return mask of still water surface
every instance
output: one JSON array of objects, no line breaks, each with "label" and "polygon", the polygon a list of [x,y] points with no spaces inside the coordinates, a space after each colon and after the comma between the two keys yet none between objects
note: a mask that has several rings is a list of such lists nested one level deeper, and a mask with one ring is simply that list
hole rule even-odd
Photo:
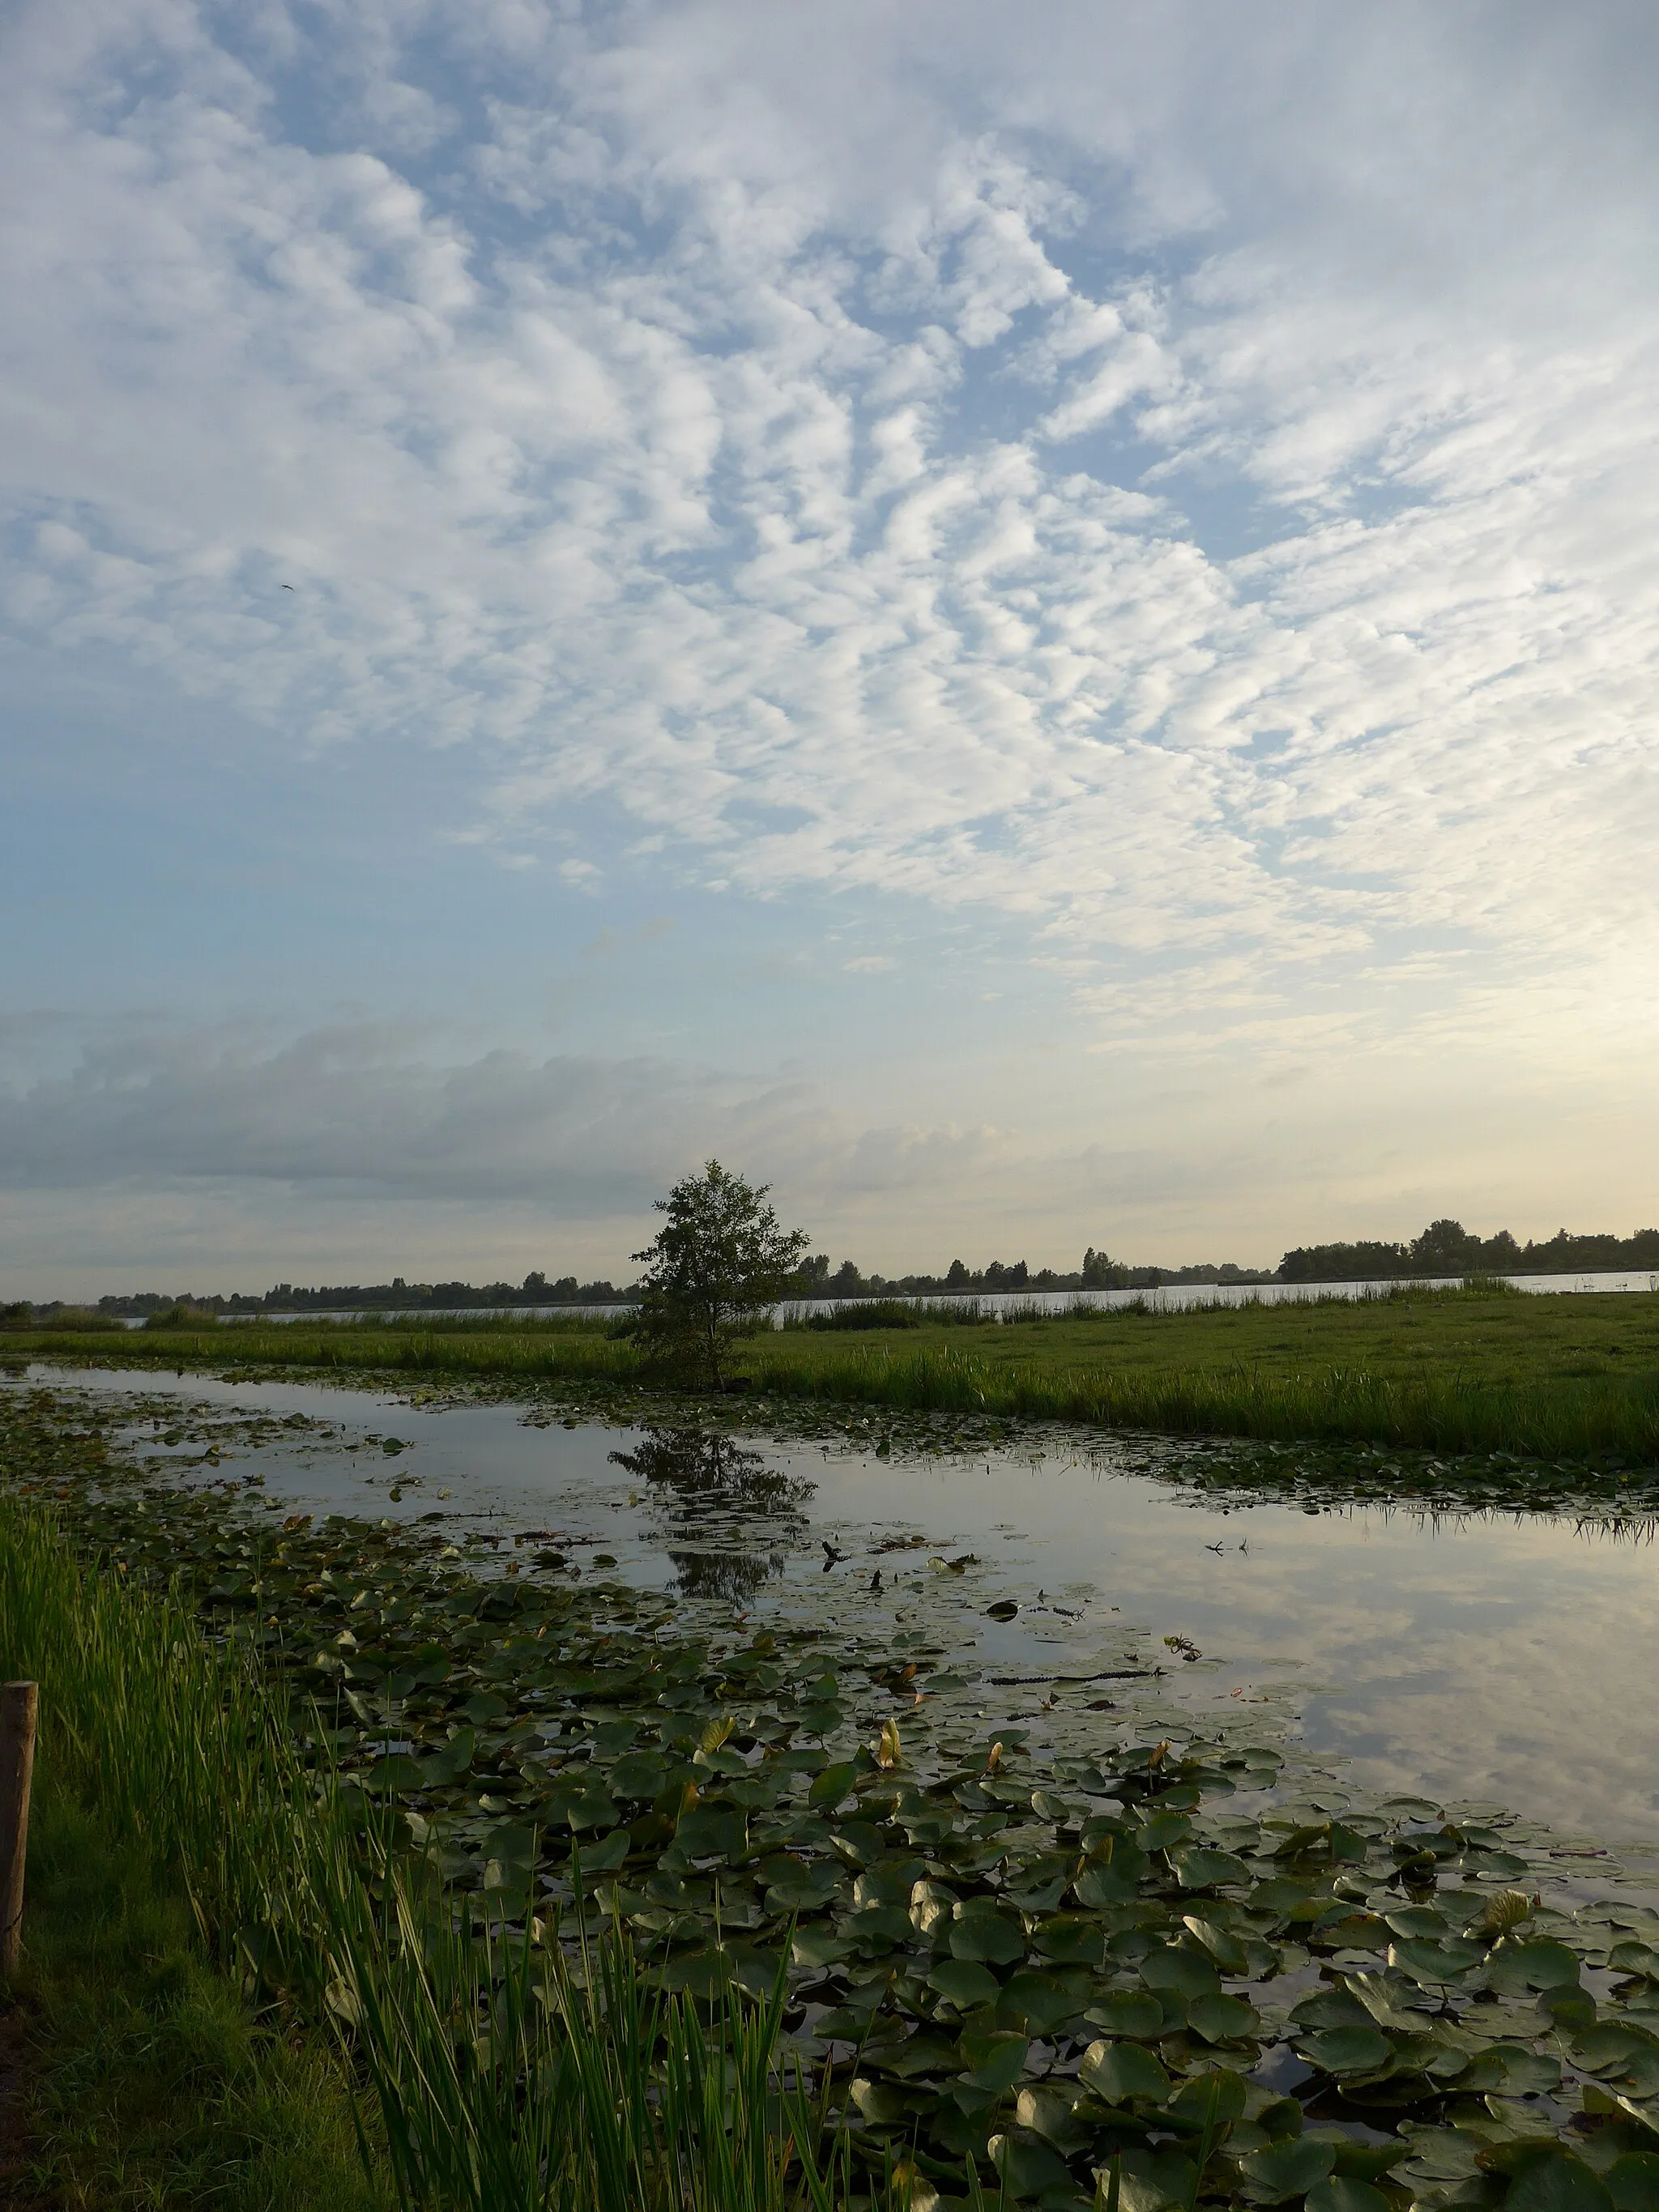
[{"label": "still water surface", "polygon": [[[326,1427],[242,1449],[230,1437],[216,1472],[148,1418],[134,1433],[185,1480],[256,1487],[266,1506],[402,1517],[443,1516],[439,1529],[499,1564],[556,1547],[578,1569],[678,1591],[690,1613],[793,1613],[846,1634],[923,1633],[985,1670],[991,1717],[1041,1723],[1044,1696],[1069,1700],[1070,1727],[1119,1733],[1132,1713],[1156,1727],[1172,1705],[1276,1735],[1305,1767],[1364,1793],[1512,1808],[1571,1844],[1609,1846],[1650,1875],[1659,1844],[1659,1564],[1650,1527],[1620,1534],[1546,1515],[1435,1516],[1390,1504],[1312,1511],[1296,1503],[1217,1507],[1126,1463],[1111,1441],[1036,1431],[1018,1448],[957,1458],[643,1431],[500,1402],[447,1404],[303,1384],[35,1370],[31,1379],[230,1412],[306,1414]],[[1019,1612],[1000,1622],[986,1608],[1011,1601]]]}]

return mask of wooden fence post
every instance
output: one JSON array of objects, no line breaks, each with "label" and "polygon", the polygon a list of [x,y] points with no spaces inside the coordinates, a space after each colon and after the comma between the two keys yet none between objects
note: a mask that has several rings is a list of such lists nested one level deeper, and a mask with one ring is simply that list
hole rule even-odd
[{"label": "wooden fence post", "polygon": [[38,1686],[33,1681],[15,1681],[0,1686],[0,1980],[9,1979],[19,1964],[29,1803],[38,1713]]}]

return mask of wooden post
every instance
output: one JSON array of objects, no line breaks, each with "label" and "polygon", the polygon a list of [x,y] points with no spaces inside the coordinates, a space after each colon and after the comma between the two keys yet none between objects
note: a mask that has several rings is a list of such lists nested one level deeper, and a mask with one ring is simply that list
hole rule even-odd
[{"label": "wooden post", "polygon": [[29,1803],[38,1713],[38,1686],[31,1680],[0,1684],[0,1981],[10,1978],[19,1964]]}]

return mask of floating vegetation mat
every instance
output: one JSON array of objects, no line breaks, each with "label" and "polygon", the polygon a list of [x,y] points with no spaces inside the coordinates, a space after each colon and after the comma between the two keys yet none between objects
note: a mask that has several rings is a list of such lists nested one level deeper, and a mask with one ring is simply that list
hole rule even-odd
[{"label": "floating vegetation mat", "polygon": [[[893,2177],[913,2212],[982,2185],[1050,2212],[1106,2200],[1142,2212],[1211,2200],[1343,2212],[1504,2205],[1517,2212],[1659,2212],[1659,1914],[1636,1896],[1588,1902],[1519,1824],[1453,1817],[1420,1799],[1363,1805],[1291,1771],[1271,1712],[1196,1713],[1154,1669],[1182,1662],[1122,1631],[1112,1680],[998,1683],[958,1658],[944,1615],[878,1637],[818,1618],[750,1622],[630,1588],[534,1539],[477,1556],[440,1526],[264,1513],[222,1490],[182,1490],[119,1441],[131,1409],[16,1389],[0,1394],[0,1480],[51,1510],[77,1549],[139,1585],[179,1582],[210,1634],[255,1652],[301,1735],[335,1767],[368,1823],[392,1811],[410,1854],[440,1874],[455,1912],[569,1941],[620,1924],[653,1984],[700,2002],[787,1987],[784,2033],[819,2075],[870,2189]],[[203,1463],[212,1447],[181,1425],[168,1449]],[[966,1588],[969,1565],[940,1561],[936,1586]]]}]

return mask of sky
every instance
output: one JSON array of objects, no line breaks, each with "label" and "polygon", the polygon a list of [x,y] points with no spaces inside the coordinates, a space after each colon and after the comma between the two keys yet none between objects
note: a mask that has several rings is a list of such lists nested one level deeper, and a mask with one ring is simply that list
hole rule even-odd
[{"label": "sky", "polygon": [[1644,5],[1093,0],[578,4],[578,0],[14,0],[0,52],[0,1296],[629,1271],[661,1191],[710,1154],[760,1180],[817,1248],[890,1273],[995,1259],[1273,1261],[1301,1241],[1412,1235],[1438,1214],[1523,1237],[1659,1219],[1656,698],[1659,698],[1659,16]]}]

